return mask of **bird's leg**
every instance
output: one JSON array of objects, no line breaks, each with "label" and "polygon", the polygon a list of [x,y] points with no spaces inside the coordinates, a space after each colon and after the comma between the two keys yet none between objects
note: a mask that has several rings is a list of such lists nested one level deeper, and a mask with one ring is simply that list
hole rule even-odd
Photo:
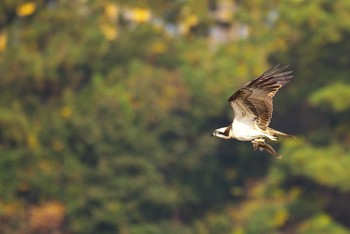
[{"label": "bird's leg", "polygon": [[262,146],[260,145],[265,144],[265,139],[263,138],[257,138],[251,141],[251,142],[253,146],[254,151],[255,150],[258,149],[261,151],[263,151],[263,148],[258,146]]},{"label": "bird's leg", "polygon": [[265,141],[265,139],[263,138],[254,138],[256,139],[252,140],[252,143],[262,142],[263,144]]},{"label": "bird's leg", "polygon": [[265,139],[263,138],[258,138],[251,141],[253,146],[253,148],[254,150],[259,149],[261,151],[265,150],[272,155],[276,156],[279,159],[283,157],[279,155],[275,152],[275,151],[269,144],[265,143]]}]

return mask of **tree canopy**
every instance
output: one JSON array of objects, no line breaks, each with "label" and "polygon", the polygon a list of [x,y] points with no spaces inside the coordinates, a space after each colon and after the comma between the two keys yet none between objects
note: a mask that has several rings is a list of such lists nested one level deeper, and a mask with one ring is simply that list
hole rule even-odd
[{"label": "tree canopy", "polygon": [[[290,1],[270,0],[265,1],[191,0],[184,1],[66,0],[26,1],[4,0],[0,5],[0,233],[50,233],[191,234],[227,233],[234,234],[289,233],[350,233],[349,173],[350,159],[350,88],[349,77],[350,2],[345,0]],[[212,130],[230,124],[233,113],[226,100],[237,88],[275,64],[290,64],[294,79],[276,95],[272,127],[294,135],[297,139],[282,139],[280,144],[274,144],[284,157],[279,161],[265,153],[253,151],[250,142],[226,141],[210,137]]]}]

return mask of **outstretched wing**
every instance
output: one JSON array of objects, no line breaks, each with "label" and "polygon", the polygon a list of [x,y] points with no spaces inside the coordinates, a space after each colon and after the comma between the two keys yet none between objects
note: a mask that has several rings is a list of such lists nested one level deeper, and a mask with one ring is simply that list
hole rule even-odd
[{"label": "outstretched wing", "polygon": [[273,107],[273,98],[277,91],[283,86],[288,83],[293,76],[289,74],[293,71],[285,71],[288,67],[288,65],[281,67],[278,65],[264,72],[262,75],[246,84],[239,90],[231,96],[228,100],[235,112],[234,119],[239,120],[243,118],[246,118],[250,120],[255,120],[258,125],[262,130],[266,130],[270,122],[272,117]]}]

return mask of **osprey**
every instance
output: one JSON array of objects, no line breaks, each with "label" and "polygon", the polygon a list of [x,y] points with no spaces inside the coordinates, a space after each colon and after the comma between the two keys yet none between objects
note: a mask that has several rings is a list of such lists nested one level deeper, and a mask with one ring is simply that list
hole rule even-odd
[{"label": "osprey", "polygon": [[234,117],[233,122],[228,126],[217,129],[211,134],[214,136],[225,139],[236,139],[242,141],[251,141],[254,150],[258,149],[261,151],[265,150],[278,158],[281,158],[271,146],[264,142],[266,138],[277,142],[278,136],[293,137],[293,136],[273,129],[269,127],[272,116],[273,108],[273,101],[272,99],[279,89],[290,81],[293,76],[291,74],[292,71],[286,71],[288,65],[281,67],[278,65],[264,72],[261,76],[249,82],[231,96],[228,100],[234,111]]}]

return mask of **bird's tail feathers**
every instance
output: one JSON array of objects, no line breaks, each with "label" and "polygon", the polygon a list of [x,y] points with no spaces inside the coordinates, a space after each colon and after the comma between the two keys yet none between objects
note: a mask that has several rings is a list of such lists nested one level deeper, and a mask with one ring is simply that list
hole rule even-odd
[{"label": "bird's tail feathers", "polygon": [[288,134],[275,130],[271,128],[268,128],[268,132],[272,135],[276,136],[280,136],[292,138],[296,138],[295,136]]}]

